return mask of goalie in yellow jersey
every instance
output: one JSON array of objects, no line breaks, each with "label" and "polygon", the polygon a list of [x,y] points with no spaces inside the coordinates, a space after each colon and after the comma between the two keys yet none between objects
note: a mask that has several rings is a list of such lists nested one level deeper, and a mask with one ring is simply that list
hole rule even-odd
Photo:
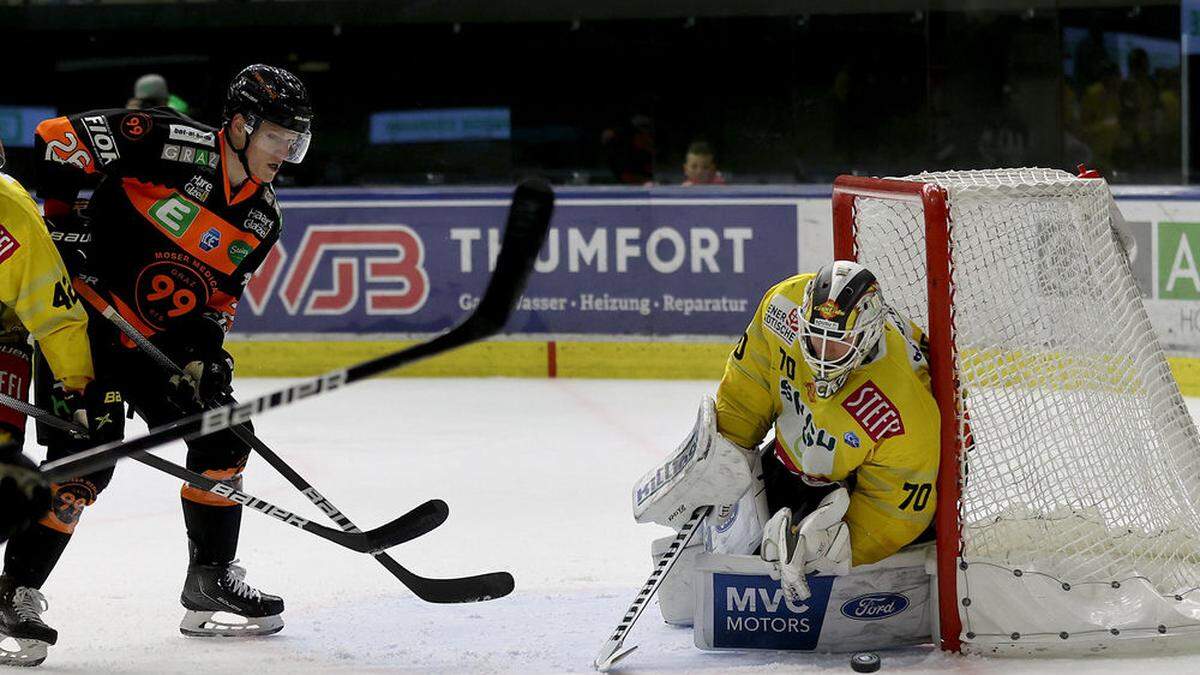
[{"label": "goalie in yellow jersey", "polygon": [[[792,276],[769,289],[728,361],[714,402],[706,398],[690,438],[665,465],[645,477],[634,490],[635,519],[680,527],[697,506],[719,506],[709,520],[705,546],[710,551],[738,554],[757,552],[772,566],[791,601],[808,599],[807,573],[846,574],[851,566],[872,563],[890,556],[925,533],[932,523],[936,502],[935,486],[939,460],[939,412],[931,392],[924,336],[920,329],[886,305],[879,283],[871,272],[855,262],[837,261],[815,273]],[[665,581],[659,596],[668,622],[690,623],[688,591]],[[774,443],[760,453],[754,450],[774,427]]]},{"label": "goalie in yellow jersey", "polygon": [[877,562],[917,539],[931,524],[936,502],[935,486],[939,459],[939,412],[931,392],[924,336],[918,327],[888,308],[873,273],[855,262],[837,261],[816,273],[793,276],[769,289],[741,341],[729,358],[716,400],[717,430],[741,447],[755,447],[774,424],[775,444],[762,463],[770,519],[763,529],[761,557],[777,567],[785,590],[796,600],[809,597],[804,578],[808,572],[846,573],[848,566]]}]

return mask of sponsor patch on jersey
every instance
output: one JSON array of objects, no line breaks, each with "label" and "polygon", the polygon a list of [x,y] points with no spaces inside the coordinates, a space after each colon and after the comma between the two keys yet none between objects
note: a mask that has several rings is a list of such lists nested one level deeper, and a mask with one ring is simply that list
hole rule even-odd
[{"label": "sponsor patch on jersey", "polygon": [[841,405],[859,424],[874,442],[891,437],[901,435],[905,432],[903,422],[896,408],[873,381],[867,380],[864,384],[849,394]]},{"label": "sponsor patch on jersey", "polygon": [[19,241],[2,225],[0,225],[0,263],[4,262],[10,258],[20,246]]},{"label": "sponsor patch on jersey", "polygon": [[240,240],[236,240],[228,246],[227,251],[228,257],[235,265],[239,265],[252,250],[249,244]]},{"label": "sponsor patch on jersey", "polygon": [[140,141],[144,139],[153,126],[153,120],[148,114],[140,112],[134,112],[126,115],[121,122],[121,132],[123,136],[132,141]]},{"label": "sponsor patch on jersey", "polygon": [[119,159],[120,155],[107,120],[103,115],[95,115],[83,117],[84,126],[91,140],[91,144],[98,162],[103,166]]},{"label": "sponsor patch on jersey", "polygon": [[169,137],[172,140],[179,141],[212,147],[215,145],[215,136],[213,132],[209,131],[203,131],[190,126],[170,124]]},{"label": "sponsor patch on jersey", "polygon": [[220,244],[221,238],[221,233],[217,228],[213,227],[207,230],[201,237],[199,244],[200,248],[205,251],[210,251],[214,249]]},{"label": "sponsor patch on jersey", "polygon": [[202,202],[207,200],[213,188],[213,183],[201,176],[193,176],[185,186],[184,191],[190,196]]},{"label": "sponsor patch on jersey", "polygon": [[858,448],[861,446],[861,442],[858,436],[853,432],[846,432],[843,437],[843,439],[849,447]]},{"label": "sponsor patch on jersey", "polygon": [[782,295],[776,295],[767,306],[763,318],[763,324],[766,329],[773,333],[790,346],[794,344],[799,327],[798,310],[798,305]]},{"label": "sponsor patch on jersey", "polygon": [[268,215],[256,209],[251,209],[248,214],[243,224],[244,228],[253,232],[261,239],[265,239],[271,230],[272,220]]},{"label": "sponsor patch on jersey", "polygon": [[148,210],[148,215],[167,232],[177,238],[182,237],[200,213],[200,207],[190,202],[179,195],[175,194],[168,198],[156,201]]}]

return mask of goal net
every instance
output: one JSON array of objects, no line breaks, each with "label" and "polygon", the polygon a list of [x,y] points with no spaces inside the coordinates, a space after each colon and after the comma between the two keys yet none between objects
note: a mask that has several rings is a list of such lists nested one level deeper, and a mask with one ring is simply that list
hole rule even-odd
[{"label": "goal net", "polygon": [[858,260],[878,275],[885,301],[929,331],[935,394],[943,421],[938,513],[938,587],[942,644],[950,650],[1035,652],[1108,649],[1117,645],[1153,644],[1173,635],[1200,632],[1200,440],[1142,304],[1115,221],[1119,216],[1105,181],[1042,168],[919,174],[901,179],[838,178],[834,190],[835,257]]}]

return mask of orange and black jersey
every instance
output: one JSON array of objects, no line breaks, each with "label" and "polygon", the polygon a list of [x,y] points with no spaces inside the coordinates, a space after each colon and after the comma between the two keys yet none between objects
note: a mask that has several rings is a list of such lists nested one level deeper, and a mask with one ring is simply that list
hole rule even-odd
[{"label": "orange and black jersey", "polygon": [[167,329],[178,320],[203,312],[229,330],[243,288],[278,238],[282,223],[272,187],[247,181],[237,189],[230,186],[222,157],[225,134],[164,107],[145,110],[100,110],[46,120],[36,128],[36,191],[45,201],[47,218],[66,214],[82,188],[95,187],[84,215],[91,222],[87,274],[95,277],[120,313],[147,335]]}]

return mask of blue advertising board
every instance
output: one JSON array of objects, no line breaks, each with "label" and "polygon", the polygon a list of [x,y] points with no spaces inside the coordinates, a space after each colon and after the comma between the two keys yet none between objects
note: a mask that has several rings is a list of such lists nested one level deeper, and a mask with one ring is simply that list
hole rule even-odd
[{"label": "blue advertising board", "polygon": [[[622,191],[570,191],[559,195],[550,231],[527,290],[505,332],[523,334],[737,335],[745,328],[766,288],[798,270],[798,198],[790,195],[744,197],[711,192],[689,196],[658,197],[645,190]],[[499,249],[510,194],[493,191],[447,191],[443,193],[326,195],[320,198],[283,194],[284,230],[279,242],[246,288],[235,327],[237,333],[430,333],[444,330],[460,320],[478,302]]]}]

